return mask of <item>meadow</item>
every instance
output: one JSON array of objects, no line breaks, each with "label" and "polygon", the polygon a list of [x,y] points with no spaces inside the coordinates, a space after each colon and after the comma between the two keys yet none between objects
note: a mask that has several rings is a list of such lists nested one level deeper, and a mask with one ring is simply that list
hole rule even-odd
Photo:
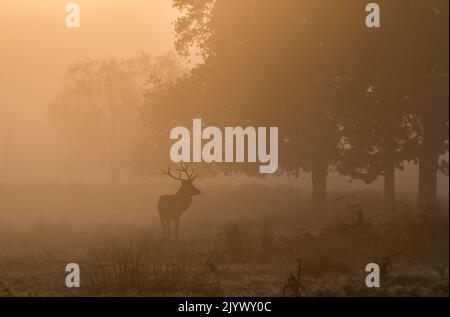
[{"label": "meadow", "polygon": [[[179,241],[163,241],[155,206],[159,193],[173,191],[173,184],[163,182],[150,184],[118,185],[56,184],[20,186],[0,186],[0,296],[260,296],[448,296],[448,260],[449,252],[448,201],[416,210],[410,196],[400,194],[397,211],[390,213],[382,212],[382,192],[364,191],[349,193],[331,192],[328,198],[328,213],[321,215],[311,214],[309,194],[289,186],[268,187],[258,183],[243,185],[200,183],[204,194],[195,198],[192,206],[181,218]],[[381,265],[381,288],[371,290],[365,286],[365,265],[372,261]],[[81,272],[81,288],[65,287],[65,265],[71,262],[79,263]]]}]

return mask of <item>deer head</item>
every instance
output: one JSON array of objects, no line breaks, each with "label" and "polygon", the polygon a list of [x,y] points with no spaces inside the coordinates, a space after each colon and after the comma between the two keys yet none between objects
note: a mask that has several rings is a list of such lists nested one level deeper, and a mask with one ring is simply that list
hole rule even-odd
[{"label": "deer head", "polygon": [[[176,171],[180,172],[178,176],[173,175],[169,167],[168,166],[167,171],[162,170],[163,174],[167,175],[172,178],[176,180],[181,181],[181,185],[179,190],[178,193],[182,195],[191,196],[195,196],[201,194],[201,192],[198,188],[193,185],[193,183],[197,177],[197,173],[196,175],[192,170],[189,169],[184,165],[183,164],[181,168],[176,170]],[[184,174],[186,178],[181,177]]]}]

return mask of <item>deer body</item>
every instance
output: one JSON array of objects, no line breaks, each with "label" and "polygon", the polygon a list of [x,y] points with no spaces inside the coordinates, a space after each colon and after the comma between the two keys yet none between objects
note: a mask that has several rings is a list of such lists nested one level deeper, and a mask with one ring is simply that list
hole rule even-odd
[{"label": "deer body", "polygon": [[[177,193],[172,195],[163,195],[158,199],[157,208],[160,218],[164,238],[168,240],[170,239],[171,222],[175,222],[175,236],[178,241],[178,232],[179,220],[183,212],[187,210],[192,205],[192,197],[201,193],[201,191],[192,184],[196,177],[191,174],[184,168],[180,173],[180,177],[176,177],[171,174],[170,169],[164,173],[177,180],[181,181],[181,186]],[[181,172],[185,172],[188,177],[187,179],[181,179]]]},{"label": "deer body", "polygon": [[160,215],[161,220],[172,221],[179,219],[182,213],[188,209],[192,203],[192,197],[186,197],[179,193],[172,195],[163,195],[159,198],[157,207]]}]

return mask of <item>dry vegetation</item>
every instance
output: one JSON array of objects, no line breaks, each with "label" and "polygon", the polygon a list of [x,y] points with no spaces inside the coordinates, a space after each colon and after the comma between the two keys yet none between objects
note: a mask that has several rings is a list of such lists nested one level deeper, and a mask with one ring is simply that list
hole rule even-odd
[{"label": "dry vegetation", "polygon": [[[154,205],[156,197],[151,193],[171,190],[164,184],[136,186],[126,185],[111,187],[54,184],[49,186],[24,188],[2,187],[0,191],[0,214],[2,219],[0,234],[0,296],[154,296],[158,295],[291,296],[448,296],[448,207],[446,202],[417,211],[405,204],[399,206],[398,211],[390,215],[379,212],[380,192],[356,192],[352,198],[335,193],[330,194],[330,211],[319,219],[308,212],[310,204],[306,195],[289,187],[270,188],[256,184],[251,186],[203,185],[205,194],[196,199],[191,209],[183,216],[180,229],[181,241],[162,242]],[[364,284],[366,264],[375,261],[382,266],[382,287],[378,289],[367,289]],[[68,262],[77,262],[81,268],[81,289],[67,289],[64,284],[65,276],[64,268]],[[299,260],[301,260],[301,270],[299,279]]]}]

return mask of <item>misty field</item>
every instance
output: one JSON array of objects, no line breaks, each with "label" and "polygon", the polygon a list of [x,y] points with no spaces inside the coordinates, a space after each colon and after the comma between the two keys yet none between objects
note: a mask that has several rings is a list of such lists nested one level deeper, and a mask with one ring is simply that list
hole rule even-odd
[{"label": "misty field", "polygon": [[[268,187],[258,184],[235,186],[204,183],[199,183],[205,194],[195,198],[193,205],[181,218],[180,241],[163,241],[155,206],[158,193],[174,191],[170,183],[108,186],[75,184],[19,187],[0,186],[0,296],[166,296],[170,295],[231,296],[448,296],[448,242],[449,235],[447,202],[416,211],[406,195],[395,213],[383,214],[381,194],[374,191],[355,192],[353,196],[332,192],[329,196],[329,212],[325,215],[311,215],[308,195],[288,186]],[[381,267],[381,289],[370,289],[365,286],[365,265],[376,261]],[[65,265],[71,262],[79,263],[81,271],[81,288],[70,289],[65,287]]]}]

